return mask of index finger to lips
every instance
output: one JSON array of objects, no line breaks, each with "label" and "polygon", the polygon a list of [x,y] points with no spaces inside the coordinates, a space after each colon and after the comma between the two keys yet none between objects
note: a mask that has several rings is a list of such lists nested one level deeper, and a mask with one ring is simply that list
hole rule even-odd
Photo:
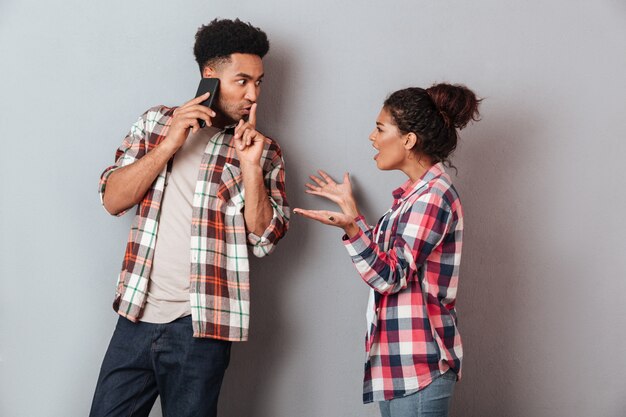
[{"label": "index finger to lips", "polygon": [[254,128],[256,125],[256,113],[257,103],[253,103],[251,107],[248,121]]}]

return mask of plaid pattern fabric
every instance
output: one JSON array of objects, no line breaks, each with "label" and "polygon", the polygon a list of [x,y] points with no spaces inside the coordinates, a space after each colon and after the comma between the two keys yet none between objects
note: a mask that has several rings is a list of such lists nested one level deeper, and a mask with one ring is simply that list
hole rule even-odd
[{"label": "plaid pattern fabric", "polygon": [[[246,231],[243,209],[245,202],[245,192],[235,148],[231,146],[232,130],[225,129],[210,139],[203,155],[193,198],[190,263],[190,302],[195,337],[206,337],[234,341],[247,341],[250,315],[248,247],[257,258],[270,254],[278,241],[287,231],[290,213],[285,192],[284,164],[280,148],[275,141],[268,139],[261,158],[266,187],[273,210],[273,219],[261,237]],[[170,169],[168,165],[159,175],[138,206],[130,231],[113,307],[121,315],[133,321],[140,319],[146,298],[158,229],[161,202]],[[99,190],[102,201],[109,176],[117,169],[134,162],[156,147],[166,136],[175,108],[160,106],[149,109],[132,127],[115,155],[115,164],[104,171],[100,179]]]},{"label": "plaid pattern fabric", "polygon": [[388,400],[412,394],[424,388],[435,378],[451,369],[460,376],[462,352],[461,338],[457,329],[455,305],[462,245],[463,217],[460,200],[441,164],[436,164],[418,181],[413,184],[409,181],[393,192],[394,200],[392,208],[381,218],[375,228],[368,227],[363,217],[356,219],[361,231],[351,239],[345,238],[344,243],[361,277],[372,289],[366,345],[366,357],[363,402]]}]

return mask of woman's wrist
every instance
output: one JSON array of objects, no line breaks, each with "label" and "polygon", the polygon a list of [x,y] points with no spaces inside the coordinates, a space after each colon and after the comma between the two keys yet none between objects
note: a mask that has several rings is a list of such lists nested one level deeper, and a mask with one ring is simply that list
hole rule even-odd
[{"label": "woman's wrist", "polygon": [[340,204],[340,208],[341,208],[343,213],[349,216],[353,219],[357,218],[360,214],[357,207],[355,202],[353,201],[350,201]]},{"label": "woman's wrist", "polygon": [[355,221],[352,221],[343,228],[346,234],[349,238],[353,238],[355,236],[359,233],[360,229],[356,223]]}]

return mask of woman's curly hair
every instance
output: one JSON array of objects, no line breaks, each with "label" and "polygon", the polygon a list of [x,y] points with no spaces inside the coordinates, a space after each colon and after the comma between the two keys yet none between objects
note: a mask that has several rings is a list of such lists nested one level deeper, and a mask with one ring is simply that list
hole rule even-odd
[{"label": "woman's curly hair", "polygon": [[391,94],[384,102],[384,106],[390,113],[398,129],[404,134],[412,132],[417,136],[418,140],[414,149],[430,157],[434,163],[442,162],[451,167],[449,157],[456,148],[458,139],[457,129],[461,130],[472,120],[479,121],[479,113],[478,108],[481,101],[470,89],[463,85],[453,85],[442,83],[426,89],[414,87],[397,91]]}]

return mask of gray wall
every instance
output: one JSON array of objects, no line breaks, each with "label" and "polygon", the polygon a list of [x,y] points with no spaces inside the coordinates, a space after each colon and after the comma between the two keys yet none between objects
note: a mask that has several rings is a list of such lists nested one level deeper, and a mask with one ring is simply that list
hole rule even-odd
[{"label": "gray wall", "polygon": [[[110,305],[131,217],[111,218],[100,207],[96,192],[99,173],[108,164],[131,123],[150,105],[183,103],[193,95],[199,76],[191,53],[195,28],[215,17],[240,17],[266,29],[272,39],[260,109],[260,129],[281,141],[287,163],[289,196],[293,207],[327,207],[301,191],[308,174],[321,166],[338,177],[347,169],[352,173],[362,207],[372,223],[390,204],[389,192],[404,180],[398,173],[377,172],[367,138],[385,95],[399,88],[442,81],[464,82],[484,97],[483,121],[465,130],[454,162],[459,169],[456,181],[464,203],[467,227],[459,297],[460,325],[466,348],[464,375],[454,399],[454,416],[584,416],[613,417],[626,415],[626,307],[622,297],[626,289],[624,163],[626,115],[626,6],[624,0],[570,1],[360,1],[166,1],[47,2],[1,0],[0,5],[0,397],[0,416],[86,416],[100,364],[116,319]],[[236,346],[220,404],[224,416],[294,417],[377,416],[377,408],[360,404],[363,353],[364,311],[367,295],[340,242],[339,232],[294,217],[290,233],[271,258],[253,262],[252,341]]]}]

